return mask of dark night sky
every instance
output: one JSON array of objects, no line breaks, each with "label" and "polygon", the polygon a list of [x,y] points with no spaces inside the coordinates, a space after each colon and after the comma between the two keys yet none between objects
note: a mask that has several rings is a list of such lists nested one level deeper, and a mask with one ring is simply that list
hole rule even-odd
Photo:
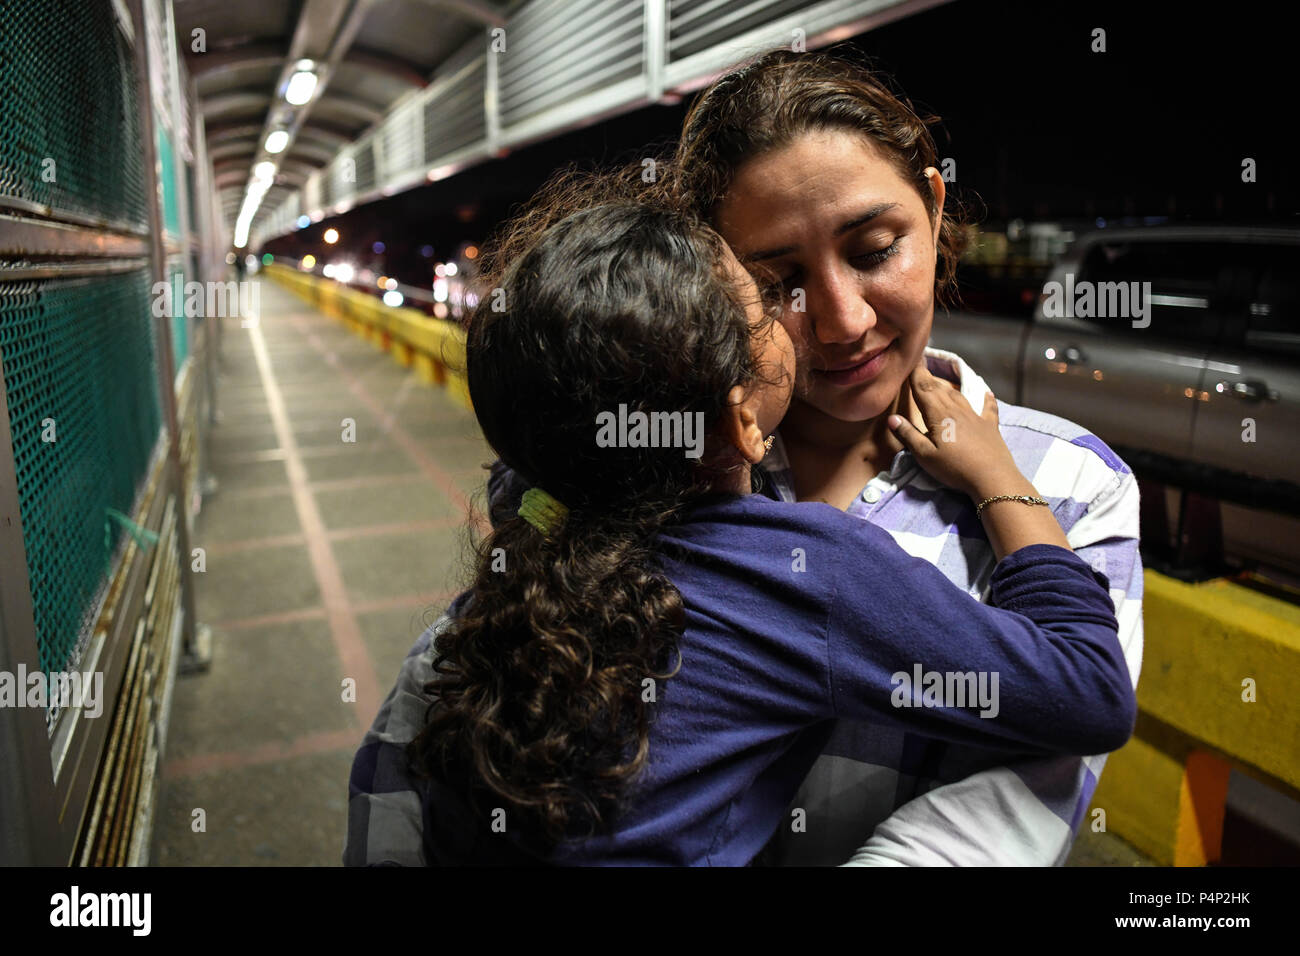
[{"label": "dark night sky", "polygon": [[[943,120],[935,132],[940,155],[957,160],[957,192],[984,223],[995,228],[1010,218],[1088,220],[1098,217],[1159,216],[1191,220],[1296,222],[1300,190],[1287,176],[1294,143],[1294,39],[1269,4],[1237,3],[1199,13],[1182,4],[1069,3],[1052,0],[956,0],[849,41],[893,77],[920,113],[937,113]],[[366,250],[378,238],[387,244],[385,272],[420,282],[428,269],[416,250],[428,242],[442,258],[464,241],[480,241],[559,166],[571,161],[596,164],[647,155],[647,145],[672,143],[688,106],[652,106],[512,153],[444,180],[321,222],[267,247],[287,256],[321,251],[320,233],[336,224],[344,236],[339,252]],[[1091,34],[1096,26],[1106,30],[1107,53],[1092,53]],[[1257,160],[1257,183],[1241,182],[1242,158]]]}]

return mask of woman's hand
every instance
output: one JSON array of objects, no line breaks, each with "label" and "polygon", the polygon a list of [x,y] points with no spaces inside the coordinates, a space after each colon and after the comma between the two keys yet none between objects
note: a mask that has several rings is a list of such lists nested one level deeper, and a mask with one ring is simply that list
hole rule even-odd
[{"label": "woman's hand", "polygon": [[1028,483],[1017,467],[999,431],[997,403],[992,393],[986,393],[983,414],[977,414],[959,390],[946,387],[922,363],[910,374],[909,383],[927,430],[924,434],[900,415],[890,415],[888,425],[904,446],[930,475],[939,481],[965,493],[976,501],[998,494],[1021,494]]}]

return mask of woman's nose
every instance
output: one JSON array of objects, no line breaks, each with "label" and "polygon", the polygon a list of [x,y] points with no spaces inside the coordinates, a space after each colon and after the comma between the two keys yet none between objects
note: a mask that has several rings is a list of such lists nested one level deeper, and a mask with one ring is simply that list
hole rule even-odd
[{"label": "woman's nose", "polygon": [[837,274],[832,273],[821,280],[810,284],[807,294],[808,321],[811,331],[817,342],[826,345],[855,344],[876,324],[876,313],[867,301],[858,285]]}]

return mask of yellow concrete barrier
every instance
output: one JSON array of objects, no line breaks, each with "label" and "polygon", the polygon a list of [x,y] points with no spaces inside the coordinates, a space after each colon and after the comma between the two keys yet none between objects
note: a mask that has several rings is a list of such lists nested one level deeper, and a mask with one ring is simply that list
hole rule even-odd
[{"label": "yellow concrete barrier", "polygon": [[465,340],[463,331],[453,323],[429,317],[415,309],[387,306],[376,296],[276,263],[264,268],[268,276],[328,314],[341,320],[356,334],[393,355],[403,366],[413,367],[422,381],[444,388],[455,401],[467,408],[471,407],[465,373]]},{"label": "yellow concrete barrier", "polygon": [[1144,661],[1138,690],[1139,716],[1135,738],[1108,759],[1092,804],[1105,810],[1108,828],[1165,865],[1203,865],[1220,858],[1229,773],[1235,767],[1294,796],[1300,787],[1300,606],[1226,579],[1191,585],[1147,570],[1144,601]]}]

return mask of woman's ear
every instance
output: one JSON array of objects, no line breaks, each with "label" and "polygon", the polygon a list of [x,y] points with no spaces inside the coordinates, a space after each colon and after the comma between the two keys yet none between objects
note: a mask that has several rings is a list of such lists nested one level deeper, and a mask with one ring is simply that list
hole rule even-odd
[{"label": "woman's ear", "polygon": [[942,221],[946,189],[942,174],[937,168],[931,166],[926,168],[924,172],[928,182],[934,201],[933,239],[937,253]]},{"label": "woman's ear", "polygon": [[748,390],[739,385],[733,387],[728,394],[727,406],[724,410],[719,423],[719,431],[727,443],[735,448],[743,458],[753,464],[759,464],[767,454],[763,435],[758,423],[756,406],[757,390]]}]

